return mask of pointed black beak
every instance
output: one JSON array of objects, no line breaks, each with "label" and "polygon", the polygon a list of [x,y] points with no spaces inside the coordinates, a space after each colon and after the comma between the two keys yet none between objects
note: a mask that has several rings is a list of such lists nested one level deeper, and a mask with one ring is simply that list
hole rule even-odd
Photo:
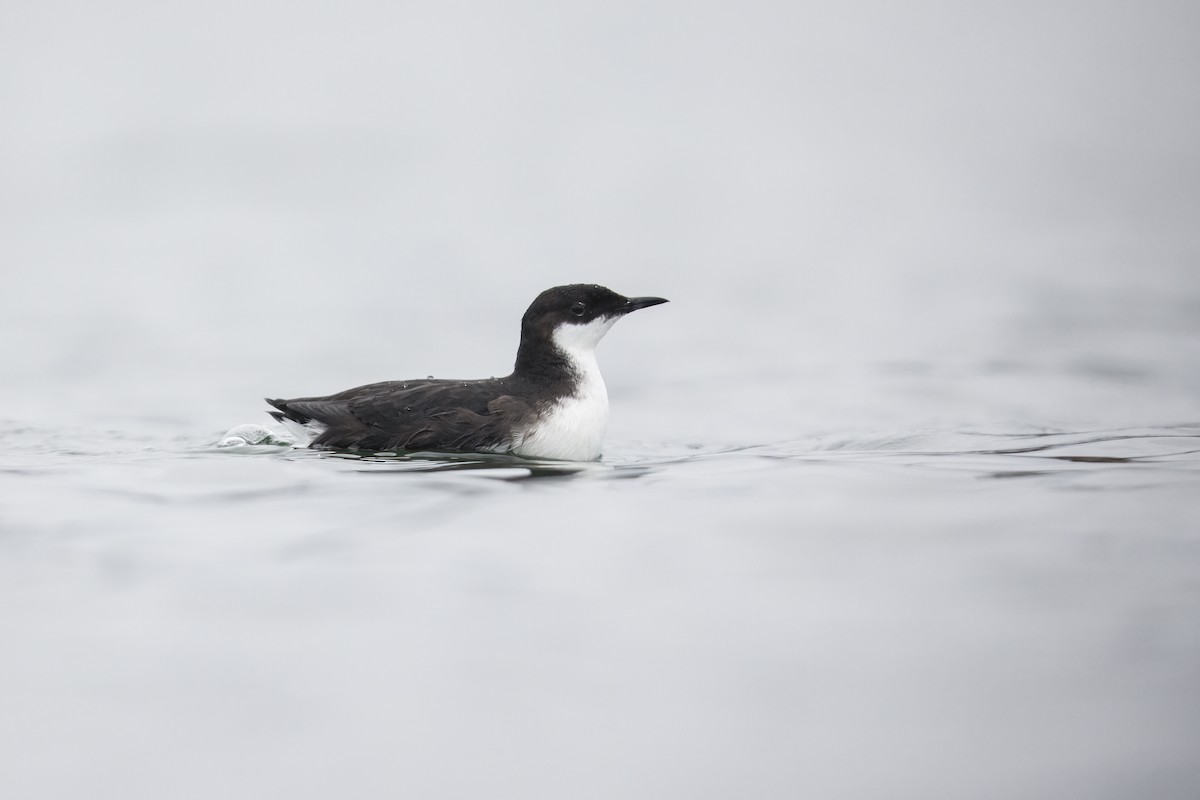
[{"label": "pointed black beak", "polygon": [[656,305],[667,303],[667,299],[656,297],[640,297],[636,298],[628,298],[624,306],[620,307],[618,311],[623,314]]}]

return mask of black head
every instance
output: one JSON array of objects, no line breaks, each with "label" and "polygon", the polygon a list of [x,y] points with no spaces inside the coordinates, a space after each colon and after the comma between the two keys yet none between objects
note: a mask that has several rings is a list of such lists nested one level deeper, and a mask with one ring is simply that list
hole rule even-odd
[{"label": "black head", "polygon": [[650,297],[628,298],[596,284],[574,284],[552,288],[543,292],[535,299],[522,318],[521,344],[517,356],[516,372],[528,375],[562,372],[569,360],[566,351],[591,351],[616,320],[632,311],[667,302],[664,298]]},{"label": "black head", "polygon": [[615,319],[635,310],[667,302],[664,298],[651,297],[627,298],[605,287],[593,284],[572,284],[549,289],[541,293],[533,302],[522,319],[523,328],[530,327],[550,333],[561,324],[587,325],[602,319]]}]

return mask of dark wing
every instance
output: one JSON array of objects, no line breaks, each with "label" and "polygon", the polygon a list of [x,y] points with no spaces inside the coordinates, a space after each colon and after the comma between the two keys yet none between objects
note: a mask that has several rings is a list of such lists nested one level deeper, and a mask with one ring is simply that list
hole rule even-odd
[{"label": "dark wing", "polygon": [[281,421],[286,418],[302,424],[313,421],[324,424],[325,429],[310,446],[383,451],[387,450],[468,452],[504,449],[511,441],[514,428],[528,422],[534,413],[532,405],[509,394],[505,378],[471,381],[428,380],[392,381],[357,387],[330,396],[266,401],[280,410],[271,414]]}]

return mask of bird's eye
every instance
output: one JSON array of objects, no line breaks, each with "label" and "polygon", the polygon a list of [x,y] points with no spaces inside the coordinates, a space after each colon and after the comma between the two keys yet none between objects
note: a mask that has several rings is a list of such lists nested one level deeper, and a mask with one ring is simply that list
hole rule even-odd
[{"label": "bird's eye", "polygon": [[570,308],[570,312],[576,316],[583,316],[586,310],[586,305],[582,302],[575,302]]}]

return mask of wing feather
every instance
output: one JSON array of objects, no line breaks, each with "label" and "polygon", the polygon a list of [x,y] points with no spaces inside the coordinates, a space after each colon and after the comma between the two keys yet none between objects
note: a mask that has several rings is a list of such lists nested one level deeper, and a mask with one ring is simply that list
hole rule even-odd
[{"label": "wing feather", "polygon": [[531,404],[507,393],[508,388],[500,378],[471,381],[424,380],[383,382],[354,388],[330,396],[268,401],[289,419],[304,423],[314,420],[325,425],[325,431],[313,441],[311,446],[371,450],[424,450],[466,452],[508,449],[513,443],[514,430],[533,416],[535,410]]}]

